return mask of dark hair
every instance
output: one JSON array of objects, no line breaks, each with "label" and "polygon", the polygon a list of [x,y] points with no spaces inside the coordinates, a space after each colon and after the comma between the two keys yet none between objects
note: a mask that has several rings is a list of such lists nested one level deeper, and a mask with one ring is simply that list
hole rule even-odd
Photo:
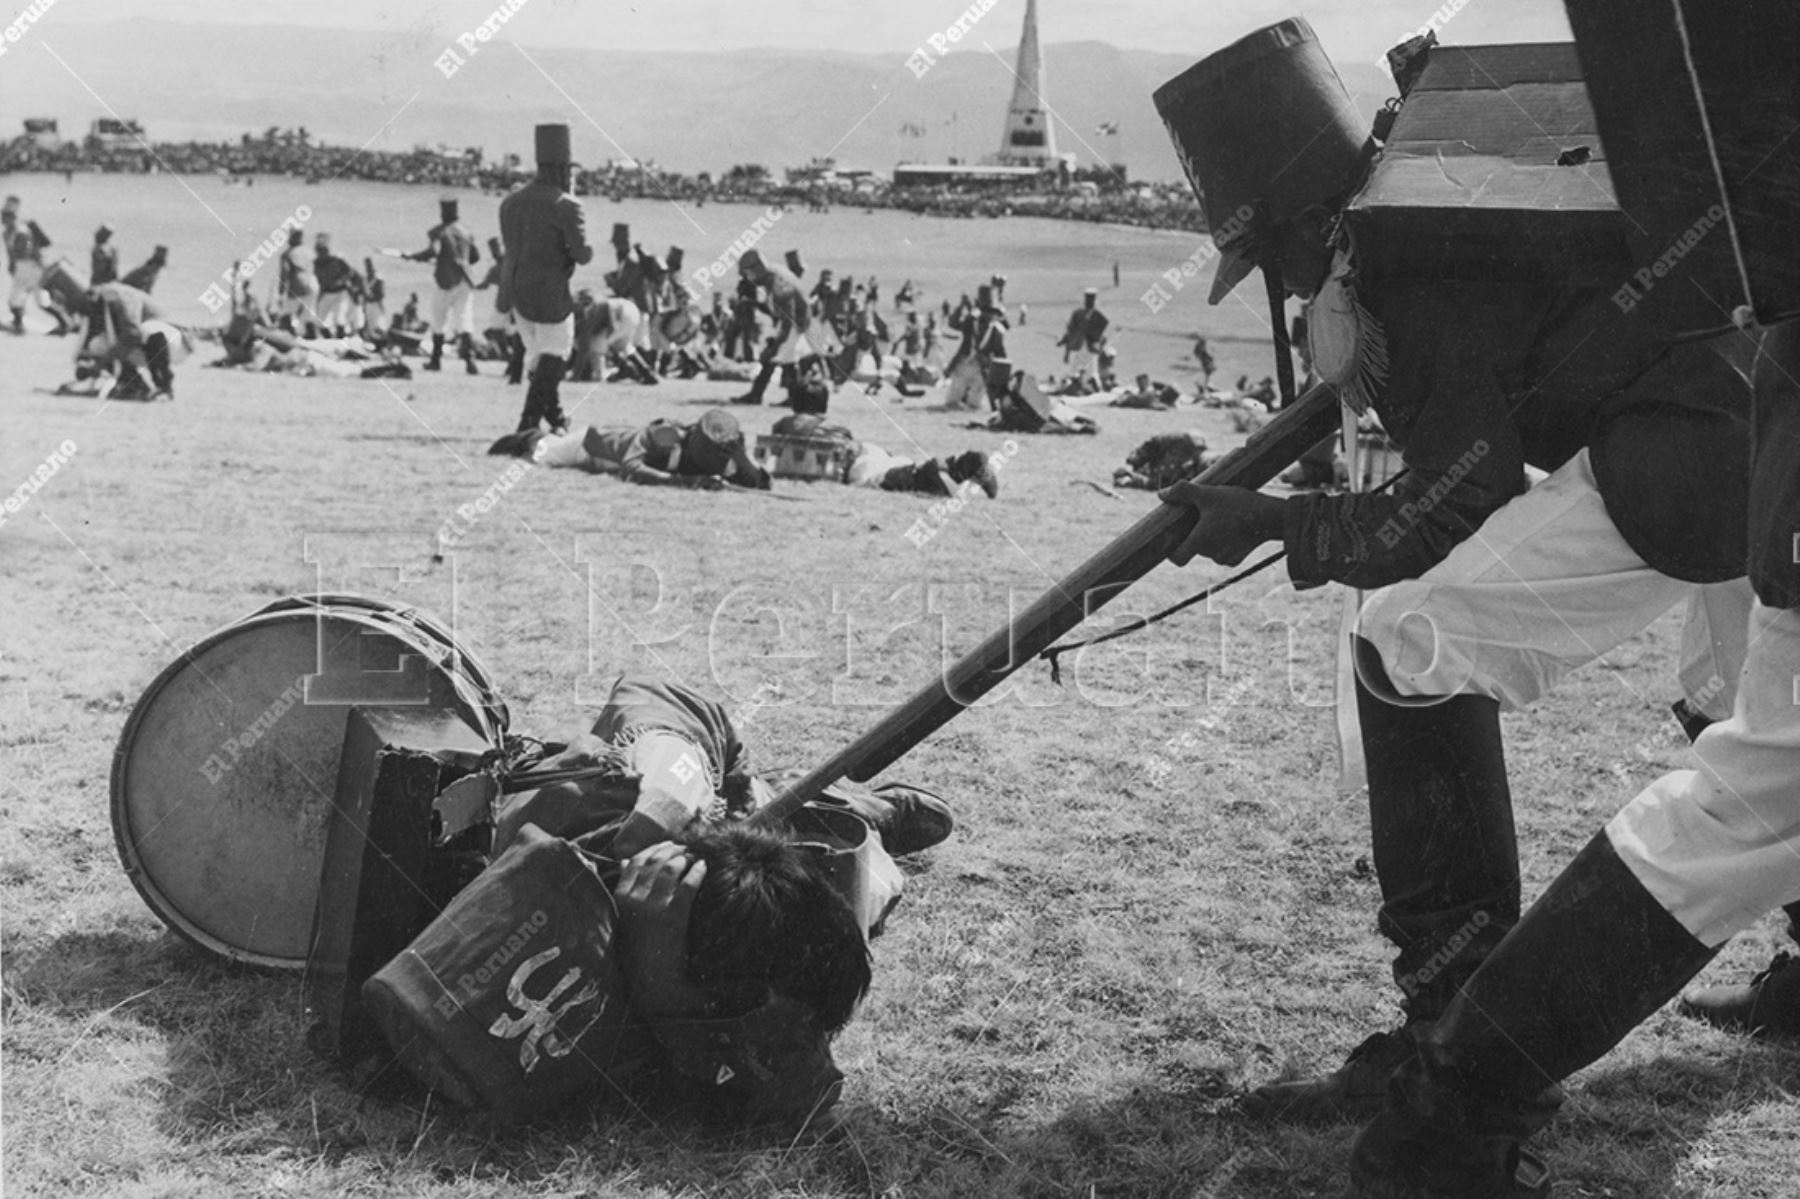
[{"label": "dark hair", "polygon": [[769,830],[734,822],[700,834],[686,848],[707,863],[708,872],[695,899],[688,935],[688,972],[703,988],[720,999],[759,1005],[767,988],[810,1006],[827,1035],[845,1026],[871,982],[870,957],[861,927],[847,900],[834,888],[823,858]]}]

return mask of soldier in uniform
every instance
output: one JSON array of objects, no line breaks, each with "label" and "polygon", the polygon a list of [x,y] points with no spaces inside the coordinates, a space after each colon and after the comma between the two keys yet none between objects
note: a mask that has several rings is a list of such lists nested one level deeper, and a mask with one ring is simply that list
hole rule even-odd
[{"label": "soldier in uniform", "polygon": [[[1703,296],[1698,314],[1636,311],[1671,332],[1776,313],[1776,322],[1762,329],[1754,363],[1746,535],[1735,547],[1746,555],[1753,602],[1743,631],[1750,647],[1728,716],[1698,731],[1690,768],[1667,773],[1639,793],[1590,840],[1475,972],[1396,1076],[1378,1116],[1356,1141],[1351,1162],[1352,1189],[1360,1196],[1501,1196],[1550,1194],[1549,1172],[1524,1144],[1561,1103],[1560,1081],[1605,1055],[1706,965],[1730,938],[1800,891],[1800,552],[1800,319],[1795,319],[1792,283],[1769,268],[1788,270],[1800,215],[1792,197],[1800,159],[1770,117],[1793,111],[1800,88],[1800,21],[1788,5],[1727,5],[1697,51],[1684,30],[1653,23],[1623,29],[1609,6],[1571,2],[1568,6],[1608,150],[1627,147],[1612,165],[1637,191],[1620,197],[1652,246],[1668,235],[1653,211],[1733,206],[1755,233],[1740,239],[1739,224],[1713,236],[1731,241],[1678,261],[1657,291]],[[1681,159],[1684,118],[1704,72],[1708,85],[1704,137],[1713,162],[1757,162],[1747,176],[1734,166],[1729,190],[1714,194]],[[1736,472],[1745,460],[1713,457],[1708,444],[1683,444],[1697,471]],[[1643,60],[1658,53],[1683,55],[1688,69],[1667,84]],[[1675,128],[1665,141],[1612,140],[1625,121],[1631,130]],[[1729,83],[1713,74],[1728,57]]]},{"label": "soldier in uniform", "polygon": [[[82,337],[81,354],[117,366],[118,378],[109,398],[158,400],[173,399],[173,365],[185,359],[192,349],[188,335],[168,321],[166,312],[146,293],[119,280],[88,289],[84,301],[87,328]],[[151,376],[147,385],[142,376],[144,370]]]},{"label": "soldier in uniform", "polygon": [[318,290],[311,263],[304,253],[304,233],[297,227],[289,231],[288,244],[279,261],[278,292],[276,315],[277,322],[288,331],[310,337],[316,336],[318,318],[313,304]]},{"label": "soldier in uniform", "polygon": [[759,286],[766,293],[766,310],[774,321],[774,328],[761,353],[761,368],[749,392],[732,400],[734,404],[759,405],[776,370],[812,353],[808,336],[811,325],[811,316],[806,296],[794,276],[765,262],[757,250],[749,249],[741,256],[738,264],[741,277]]},{"label": "soldier in uniform", "polygon": [[[1425,1033],[1520,916],[1521,884],[1500,713],[1523,709],[1678,605],[1688,605],[1689,698],[1712,711],[1725,703],[1743,651],[1717,613],[1748,610],[1744,573],[1750,397],[1734,336],[1671,345],[1642,314],[1624,314],[1603,287],[1546,271],[1533,280],[1447,279],[1360,274],[1335,217],[1367,166],[1366,136],[1340,86],[1318,104],[1339,122],[1322,130],[1311,120],[1294,171],[1259,179],[1226,171],[1241,143],[1268,139],[1267,125],[1198,133],[1205,93],[1168,86],[1171,128],[1217,229],[1240,204],[1265,212],[1222,250],[1213,303],[1260,265],[1278,271],[1286,292],[1309,299],[1309,321],[1354,320],[1355,337],[1338,330],[1332,343],[1387,346],[1388,369],[1378,378],[1363,364],[1344,374],[1343,394],[1365,396],[1403,451],[1408,472],[1388,492],[1276,498],[1243,488],[1179,483],[1164,498],[1196,508],[1198,524],[1171,558],[1237,564],[1267,540],[1284,541],[1290,578],[1302,588],[1332,582],[1369,590],[1351,642],[1355,692],[1367,773],[1374,861],[1383,899],[1377,925],[1397,950],[1392,971],[1402,994],[1403,1027],[1369,1036],[1337,1071],[1263,1086],[1245,1099],[1248,1110],[1275,1118],[1337,1120],[1371,1115]],[[1266,43],[1269,61],[1318,49],[1305,23],[1294,19],[1258,32],[1220,56]],[[1724,681],[1708,700],[1694,688],[1708,675]],[[1527,490],[1527,465],[1550,473]]]},{"label": "soldier in uniform", "polygon": [[742,432],[734,416],[722,409],[714,409],[688,425],[660,419],[639,427],[592,427],[545,436],[535,426],[498,439],[488,452],[528,458],[542,465],[614,475],[637,484],[717,490],[729,483],[756,490],[770,489],[770,475],[750,458]]},{"label": "soldier in uniform", "polygon": [[361,288],[352,265],[332,252],[329,233],[320,232],[315,239],[314,276],[318,285],[317,319],[324,335],[339,338],[347,336],[354,328],[354,294]]},{"label": "soldier in uniform", "polygon": [[1109,320],[1097,307],[1097,289],[1089,288],[1084,291],[1083,304],[1071,313],[1061,343],[1064,350],[1064,360],[1072,369],[1071,384],[1075,392],[1087,392],[1095,382],[1093,377],[1101,353],[1106,345],[1105,333]]},{"label": "soldier in uniform", "polygon": [[103,224],[96,231],[91,256],[90,285],[95,286],[114,281],[118,278],[118,247],[111,243],[113,229]]},{"label": "soldier in uniform", "polygon": [[[44,272],[43,251],[51,242],[34,220],[28,220],[21,226],[18,220],[20,202],[18,196],[9,196],[0,207],[0,240],[5,246],[11,283],[9,306],[12,316],[12,333],[24,334],[23,317],[27,303],[38,302],[39,284]],[[66,323],[58,309],[52,305],[45,309],[57,320],[59,334],[66,331]]]},{"label": "soldier in uniform", "polygon": [[576,268],[593,260],[593,249],[587,241],[583,205],[571,192],[572,160],[569,125],[547,124],[535,127],[537,177],[502,200],[499,215],[503,255],[497,304],[512,315],[516,334],[523,343],[524,368],[529,380],[519,430],[536,430],[545,421],[558,433],[566,430],[569,424],[560,404],[559,386],[574,346],[574,302],[569,282]]},{"label": "soldier in uniform", "polygon": [[477,374],[473,353],[473,307],[474,281],[469,269],[481,259],[475,239],[458,224],[459,204],[455,199],[440,200],[440,223],[428,231],[428,247],[409,256],[412,260],[432,263],[434,284],[431,356],[423,369],[434,371],[442,370],[443,345],[447,336],[455,333],[459,354],[469,375]]},{"label": "soldier in uniform", "polygon": [[365,256],[361,291],[362,333],[369,340],[378,344],[386,337],[388,320],[385,304],[385,283],[376,271],[373,260]]},{"label": "soldier in uniform", "polygon": [[991,283],[978,286],[975,302],[964,301],[952,315],[950,325],[961,335],[961,341],[947,368],[948,383],[945,399],[946,407],[979,409],[987,395],[987,385],[991,364],[1007,360],[1006,334],[1008,327],[1003,310],[996,301]]}]

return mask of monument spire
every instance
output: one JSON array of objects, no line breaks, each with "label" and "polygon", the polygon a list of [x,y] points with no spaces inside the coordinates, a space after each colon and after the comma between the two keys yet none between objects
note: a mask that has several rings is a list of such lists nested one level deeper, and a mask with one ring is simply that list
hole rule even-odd
[{"label": "monument spire", "polygon": [[996,159],[1001,163],[1044,167],[1056,165],[1057,159],[1053,129],[1043,100],[1044,68],[1038,33],[1036,0],[1028,0],[1017,60],[1015,88],[1008,110],[1002,144]]}]

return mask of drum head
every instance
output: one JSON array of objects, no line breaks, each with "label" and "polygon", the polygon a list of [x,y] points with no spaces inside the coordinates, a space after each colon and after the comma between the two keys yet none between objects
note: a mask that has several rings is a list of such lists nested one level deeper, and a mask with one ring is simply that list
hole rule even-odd
[{"label": "drum head", "polygon": [[121,858],[135,886],[156,914],[186,939],[237,962],[298,970],[305,965],[348,713],[357,704],[414,704],[455,711],[492,742],[490,715],[469,683],[438,662],[441,650],[412,624],[372,608],[307,603],[246,618],[206,639],[164,670],[140,698],[123,730],[112,771],[112,823]]},{"label": "drum head", "polygon": [[355,610],[372,613],[416,627],[420,634],[456,659],[451,665],[479,694],[481,706],[487,714],[489,726],[479,730],[497,745],[510,725],[509,712],[488,671],[473,654],[456,643],[449,629],[429,614],[416,608],[398,605],[380,598],[350,593],[320,593],[283,597],[266,605],[251,616],[288,612],[316,612],[324,610]]}]

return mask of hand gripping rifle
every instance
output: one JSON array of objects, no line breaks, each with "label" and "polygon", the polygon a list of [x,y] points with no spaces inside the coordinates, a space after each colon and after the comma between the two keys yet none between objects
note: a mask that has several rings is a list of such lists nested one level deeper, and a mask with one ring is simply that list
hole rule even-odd
[{"label": "hand gripping rifle", "polygon": [[[1025,610],[842,749],[793,783],[780,796],[748,817],[753,823],[779,824],[839,778],[868,781],[1159,564],[1187,537],[1198,517],[1190,507],[1165,503],[1144,517],[1045,592]],[[1321,384],[1307,391],[1237,449],[1199,474],[1196,483],[1259,488],[1340,425],[1340,402],[1335,388]]]}]

